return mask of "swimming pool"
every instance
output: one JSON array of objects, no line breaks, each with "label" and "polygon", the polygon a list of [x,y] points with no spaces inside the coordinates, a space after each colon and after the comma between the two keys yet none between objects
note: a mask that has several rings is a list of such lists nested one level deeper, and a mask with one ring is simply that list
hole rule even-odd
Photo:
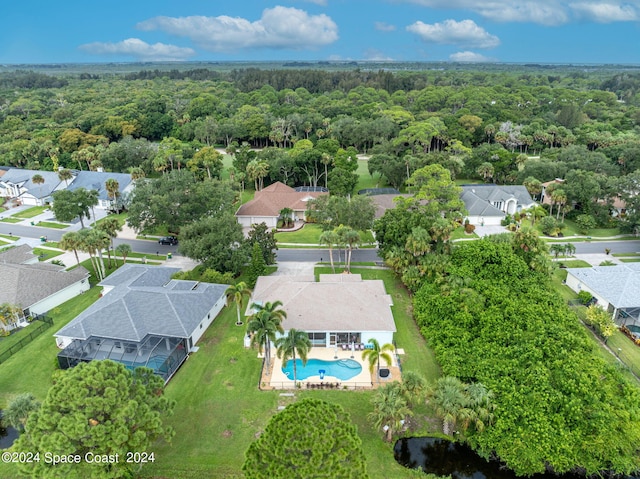
[{"label": "swimming pool", "polygon": [[[362,371],[362,367],[360,363],[351,359],[343,359],[330,361],[315,359],[309,359],[304,367],[300,359],[296,359],[296,380],[303,380],[313,376],[321,376],[321,380],[328,376],[344,380],[348,380],[358,375]],[[282,371],[289,379],[293,379],[293,361],[289,360],[286,367],[282,367]],[[324,371],[322,374],[320,371]]]}]

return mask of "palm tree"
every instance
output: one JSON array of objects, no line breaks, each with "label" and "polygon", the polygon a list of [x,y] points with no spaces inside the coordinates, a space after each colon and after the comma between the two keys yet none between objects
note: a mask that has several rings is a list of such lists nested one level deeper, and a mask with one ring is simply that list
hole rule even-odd
[{"label": "palm tree", "polygon": [[297,380],[296,363],[296,353],[298,354],[303,366],[307,364],[307,356],[310,349],[312,347],[311,342],[306,332],[292,328],[288,331],[287,335],[276,339],[275,344],[277,348],[277,354],[278,358],[282,358],[284,368],[285,367],[290,357],[293,361],[293,380],[295,385]]},{"label": "palm tree", "polygon": [[[31,179],[34,185],[41,185],[45,183],[45,180],[43,176],[39,174],[34,174]],[[40,190],[41,192],[41,187]]]},{"label": "palm tree", "polygon": [[39,409],[40,404],[31,393],[24,393],[15,397],[4,411],[3,420],[20,432],[24,432],[26,423],[28,418],[31,413]]},{"label": "palm tree", "polygon": [[451,435],[458,420],[462,419],[465,414],[465,405],[466,401],[465,394],[465,386],[458,378],[451,376],[446,376],[438,379],[436,388],[432,395],[432,400],[434,404],[436,413],[443,421],[443,433],[446,435]]},{"label": "palm tree", "polygon": [[535,226],[535,220],[543,217],[546,216],[546,211],[542,206],[538,205],[534,205],[526,211],[527,215],[531,218],[532,224],[532,226]]},{"label": "palm tree", "polygon": [[280,210],[279,215],[281,219],[282,217],[283,223],[283,227],[287,229],[292,221],[293,210],[289,207],[285,207]]},{"label": "palm tree", "polygon": [[332,231],[325,231],[320,235],[319,240],[320,244],[326,244],[328,247],[330,255],[330,260],[332,271],[335,274],[335,269],[333,257],[333,247],[338,241],[336,233]]},{"label": "palm tree", "polygon": [[82,239],[79,233],[74,231],[64,233],[58,245],[60,249],[67,251],[73,251],[75,255],[78,266],[80,264],[78,254],[78,249],[82,249]]},{"label": "palm tree", "polygon": [[119,187],[120,188],[119,182],[116,179],[110,178],[105,181],[105,188],[107,192],[108,198],[111,199],[112,203],[116,203],[117,207],[117,202],[120,195]]},{"label": "palm tree", "polygon": [[254,333],[251,340],[252,346],[257,345],[260,353],[264,352],[266,368],[269,372],[270,362],[270,353],[271,343],[276,341],[276,332],[282,333],[284,332],[278,315],[275,315],[266,310],[260,310],[248,317],[248,331]]},{"label": "palm tree", "polygon": [[71,170],[67,169],[63,169],[59,171],[58,172],[58,176],[60,180],[65,182],[65,186],[68,187],[68,181],[72,179],[73,177]]},{"label": "palm tree", "polygon": [[380,359],[383,358],[388,366],[392,364],[392,358],[389,352],[395,352],[395,345],[388,343],[381,346],[380,345],[376,338],[370,338],[368,342],[372,347],[363,351],[362,356],[362,360],[368,360],[369,364],[369,370],[372,376],[375,368],[376,369],[378,381],[379,382]]},{"label": "palm tree", "polygon": [[115,253],[118,255],[122,256],[123,260],[123,264],[126,264],[126,260],[129,253],[131,253],[132,249],[130,245],[125,243],[123,243],[118,245],[115,249]]},{"label": "palm tree", "polygon": [[402,374],[401,392],[402,391],[409,408],[411,408],[413,403],[422,399],[427,390],[427,384],[425,379],[419,374],[414,371],[407,371]]},{"label": "palm tree", "polygon": [[132,167],[130,170],[130,174],[132,179],[134,182],[140,179],[145,178],[146,175],[143,169],[139,167]]},{"label": "palm tree", "polygon": [[334,231],[336,235],[337,239],[336,243],[340,246],[344,246],[345,250],[345,259],[346,267],[347,271],[350,271],[350,264],[351,252],[354,245],[360,242],[360,236],[358,232],[344,225],[339,225]]},{"label": "palm tree", "polygon": [[4,303],[0,305],[0,324],[8,326],[17,322],[20,318],[23,312],[22,307],[8,303]]},{"label": "palm tree", "polygon": [[241,320],[240,311],[243,301],[245,295],[251,295],[251,289],[249,289],[246,283],[242,281],[234,285],[230,285],[225,292],[228,306],[232,302],[236,303],[237,314],[237,318],[236,325],[241,325],[243,324]]},{"label": "palm tree", "polygon": [[395,382],[388,384],[383,387],[378,389],[372,399],[374,409],[368,416],[369,420],[373,422],[374,426],[385,430],[385,440],[391,442],[394,432],[401,430],[404,420],[413,414],[402,392],[402,387],[399,383]]},{"label": "palm tree", "polygon": [[493,178],[494,174],[495,174],[494,167],[490,162],[484,162],[476,169],[476,173],[484,179],[482,180],[486,183],[488,178]]},{"label": "palm tree", "polygon": [[107,249],[108,255],[109,266],[111,269],[111,259],[110,250],[114,248],[113,240],[117,235],[119,231],[122,231],[122,226],[117,218],[111,217],[107,217],[99,224],[97,228],[102,231],[106,233],[109,237],[110,241],[110,249]]},{"label": "palm tree", "polygon": [[486,426],[492,423],[493,419],[493,412],[496,406],[492,403],[493,393],[489,390],[482,383],[476,382],[466,386],[467,399],[468,403],[467,406],[472,412],[469,420],[465,422],[465,431],[472,422],[477,431],[482,432]]}]

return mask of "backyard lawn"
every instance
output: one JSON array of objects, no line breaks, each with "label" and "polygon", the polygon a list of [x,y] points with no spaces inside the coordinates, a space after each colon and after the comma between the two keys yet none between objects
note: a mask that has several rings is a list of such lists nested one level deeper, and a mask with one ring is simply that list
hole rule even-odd
[{"label": "backyard lawn", "polygon": [[[152,448],[157,462],[146,465],[139,476],[145,478],[170,477],[174,479],[215,478],[240,478],[245,450],[280,407],[307,396],[326,399],[343,406],[357,426],[364,448],[369,476],[373,479],[416,477],[414,472],[399,466],[393,458],[393,446],[383,441],[381,432],[373,428],[366,417],[372,409],[371,403],[372,391],[299,391],[294,398],[280,396],[281,391],[258,391],[261,363],[255,350],[246,350],[242,344],[246,329],[235,325],[235,307],[225,307],[198,344],[200,350],[192,355],[166,387],[166,395],[177,402],[174,414],[166,420],[176,431],[171,444],[159,443]],[[29,391],[42,401],[51,383],[55,356],[58,350],[48,331],[0,366],[0,408],[16,394]],[[365,278],[378,278],[385,281],[386,287],[394,302],[393,310],[397,328],[396,343],[406,352],[402,357],[403,370],[417,370],[432,384],[440,374],[439,367],[411,317],[411,301],[406,291],[389,270],[353,268]],[[51,331],[56,331],[97,299],[100,288],[94,288],[66,303],[52,312],[55,324]],[[425,434],[439,428],[438,423],[429,420],[427,406],[416,407],[416,434]],[[0,479],[16,477],[15,469],[0,464]],[[328,272],[330,268],[317,268],[316,273]]]},{"label": "backyard lawn", "polygon": [[[169,397],[177,401],[175,412],[168,422],[177,430],[172,445],[158,444],[154,449],[158,461],[143,468],[142,478],[169,477],[177,479],[216,477],[221,478],[240,478],[245,450],[279,407],[286,405],[298,398],[310,396],[325,399],[341,405],[350,413],[363,441],[369,476],[374,479],[415,477],[414,473],[400,466],[394,461],[392,445],[383,442],[381,433],[373,429],[366,418],[371,409],[371,391],[299,391],[294,398],[280,396],[281,391],[259,391],[257,387],[260,379],[260,363],[255,350],[245,350],[242,343],[246,328],[235,326],[235,308],[225,308],[208,330],[198,345],[201,349],[191,356],[168,386],[166,392]],[[439,369],[410,316],[410,300],[405,290],[388,270],[353,269],[366,277],[384,279],[395,304],[393,309],[398,330],[397,337],[398,347],[404,348],[403,369],[417,370],[432,383],[440,375]],[[417,410],[417,418],[423,418],[427,411],[425,407]],[[329,268],[318,268],[315,272],[328,272]],[[424,429],[431,422],[421,421]],[[197,424],[197,435],[193,432]]]},{"label": "backyard lawn", "polygon": [[[55,371],[54,362],[59,350],[52,335],[63,326],[98,299],[101,288],[91,288],[89,291],[70,300],[51,311],[48,315],[54,319],[54,325],[35,339],[24,348],[0,365],[0,409],[4,408],[13,397],[22,393],[30,392],[40,401],[44,400],[49,389],[52,384],[52,375]],[[0,462],[0,479],[14,479],[19,476],[12,465]]]}]

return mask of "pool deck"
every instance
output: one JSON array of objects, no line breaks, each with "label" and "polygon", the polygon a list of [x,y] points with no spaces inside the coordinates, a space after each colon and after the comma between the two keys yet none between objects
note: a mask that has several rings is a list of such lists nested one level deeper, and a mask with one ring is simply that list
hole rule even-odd
[{"label": "pool deck", "polygon": [[[309,352],[308,359],[317,359],[331,361],[338,359],[352,359],[360,363],[362,367],[362,371],[354,377],[344,381],[332,376],[326,375],[322,381],[318,375],[311,376],[306,379],[298,381],[303,389],[307,389],[307,384],[314,385],[333,383],[340,383],[340,389],[370,389],[378,386],[378,382],[372,382],[368,361],[363,361],[362,356],[363,351],[345,351],[331,347],[314,347]],[[282,360],[276,357],[275,350],[271,360],[271,372],[263,371],[261,384],[263,389],[294,389],[294,382],[282,372]],[[393,381],[401,381],[401,374],[394,356],[393,363],[389,368],[391,373],[388,378],[381,379],[380,385]],[[380,368],[387,367],[383,359]]]}]

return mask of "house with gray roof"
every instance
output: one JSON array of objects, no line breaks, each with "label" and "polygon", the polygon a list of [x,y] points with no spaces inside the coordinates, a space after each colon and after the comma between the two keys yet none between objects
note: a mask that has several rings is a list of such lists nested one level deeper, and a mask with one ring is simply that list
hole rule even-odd
[{"label": "house with gray roof", "polygon": [[[98,203],[97,208],[106,209],[111,209],[115,201],[109,197],[106,187],[106,180],[113,179],[118,182],[119,190],[118,198],[124,201],[135,186],[130,174],[99,171],[84,171],[72,170],[73,178],[67,182],[61,181],[57,172],[38,170],[30,170],[10,167],[3,170],[3,174],[0,178],[0,197],[15,198],[25,205],[43,206],[52,202],[52,196],[54,192],[63,189],[75,190],[82,188],[89,190],[96,190],[98,194]],[[44,179],[44,183],[38,184],[33,182],[33,175],[39,175]]]},{"label": "house with gray roof", "polygon": [[0,304],[5,303],[19,306],[23,311],[25,317],[32,315],[43,314],[89,289],[89,272],[81,266],[67,272],[64,267],[48,263],[40,263],[29,245],[20,245],[0,252]]},{"label": "house with gray roof", "polygon": [[575,292],[587,291],[597,300],[597,304],[608,310],[619,325],[626,324],[633,324],[640,325],[640,263],[628,263],[611,266],[597,266],[589,268],[567,268],[567,275],[566,284]]},{"label": "house with gray roof", "polygon": [[[392,343],[396,329],[391,307],[393,303],[391,296],[387,293],[382,280],[363,280],[360,274],[322,274],[317,282],[313,276],[262,276],[258,278],[249,304],[263,304],[280,300],[287,315],[282,324],[285,334],[291,329],[307,331],[313,347],[337,347],[342,345],[366,343],[373,338],[381,344]],[[249,307],[247,314],[254,313]]]},{"label": "house with gray roof", "polygon": [[142,366],[148,367],[168,381],[191,352],[198,350],[196,344],[226,303],[226,285],[170,279],[180,268],[163,267],[137,264],[126,264],[98,284],[104,288],[102,297],[65,326],[55,333],[56,343],[62,350],[58,356],[61,368],[66,369],[79,363],[93,360],[110,359],[124,364],[129,370]]},{"label": "house with gray roof", "polygon": [[[59,178],[57,172],[38,170],[32,170],[16,168],[8,168],[0,178],[0,197],[11,198],[17,198],[23,205],[42,206],[52,202],[52,193],[66,186]],[[34,175],[40,175],[45,181],[39,184],[33,182]]]},{"label": "house with gray roof", "polygon": [[106,209],[111,209],[114,204],[115,200],[109,197],[106,187],[107,180],[112,179],[118,181],[119,191],[118,198],[125,199],[134,188],[134,184],[130,174],[96,171],[75,171],[73,180],[66,188],[72,191],[82,188],[89,190],[96,190],[98,193],[98,203],[97,208]]},{"label": "house with gray roof", "polygon": [[461,198],[465,204],[465,208],[468,212],[467,218],[471,224],[477,225],[498,226],[507,214],[513,214],[529,208],[536,204],[525,187],[521,185],[471,184],[473,185],[461,185],[462,191]]}]

